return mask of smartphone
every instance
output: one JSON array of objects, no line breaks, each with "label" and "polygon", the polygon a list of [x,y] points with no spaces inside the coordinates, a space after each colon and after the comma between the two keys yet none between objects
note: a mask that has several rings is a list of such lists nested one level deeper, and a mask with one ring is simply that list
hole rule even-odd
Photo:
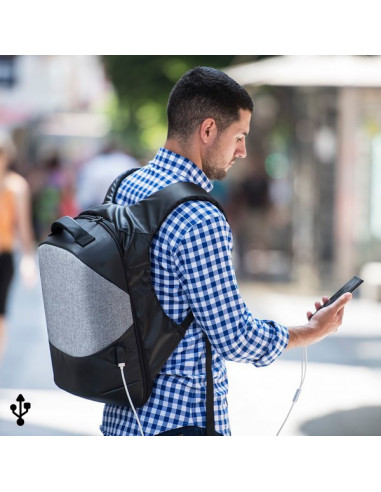
[{"label": "smartphone", "polygon": [[362,279],[356,276],[353,276],[349,281],[334,294],[333,294],[327,302],[316,311],[313,315],[318,311],[323,308],[328,306],[334,302],[341,296],[345,293],[348,292],[352,293],[355,289],[356,289],[363,283]]}]

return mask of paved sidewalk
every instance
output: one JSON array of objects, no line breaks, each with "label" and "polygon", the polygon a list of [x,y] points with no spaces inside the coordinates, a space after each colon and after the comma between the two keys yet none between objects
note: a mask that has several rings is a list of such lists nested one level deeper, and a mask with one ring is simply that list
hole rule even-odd
[{"label": "paved sidewalk", "polygon": [[[381,304],[354,298],[347,307],[342,326],[336,334],[308,348],[308,362],[306,376],[302,391],[280,435],[381,435]],[[232,432],[237,435],[275,435],[287,414],[301,379],[301,349],[294,349],[286,352],[271,366],[257,369],[248,365],[228,363],[230,382],[230,409]],[[246,284],[241,287],[241,293],[254,314],[264,318],[271,318],[290,326],[304,323],[305,313],[313,307],[315,296],[305,296],[272,291],[271,287]]]}]

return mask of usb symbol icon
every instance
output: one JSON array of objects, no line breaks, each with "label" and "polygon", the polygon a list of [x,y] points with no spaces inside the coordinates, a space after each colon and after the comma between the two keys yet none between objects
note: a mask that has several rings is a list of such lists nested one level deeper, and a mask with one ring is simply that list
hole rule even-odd
[{"label": "usb symbol icon", "polygon": [[17,404],[11,404],[10,408],[15,416],[18,417],[17,421],[17,425],[21,426],[25,423],[23,418],[22,417],[30,410],[31,406],[32,405],[28,402],[23,403],[25,400],[22,394],[19,394],[19,395],[16,400],[19,404],[18,414],[16,411],[17,409]]}]

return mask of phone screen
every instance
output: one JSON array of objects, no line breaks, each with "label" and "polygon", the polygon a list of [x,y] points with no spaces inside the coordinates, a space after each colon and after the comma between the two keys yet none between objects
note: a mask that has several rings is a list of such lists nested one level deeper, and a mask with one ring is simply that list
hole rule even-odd
[{"label": "phone screen", "polygon": [[330,297],[329,301],[319,308],[316,312],[320,309],[328,306],[334,302],[341,296],[345,293],[347,292],[351,292],[351,293],[356,289],[363,283],[362,279],[356,276],[353,276],[349,281],[334,294]]}]

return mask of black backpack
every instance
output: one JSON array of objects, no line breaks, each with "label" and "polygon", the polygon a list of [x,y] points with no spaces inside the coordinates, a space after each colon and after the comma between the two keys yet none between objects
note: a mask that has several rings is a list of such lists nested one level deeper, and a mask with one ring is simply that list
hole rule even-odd
[{"label": "black backpack", "polygon": [[[222,211],[220,205],[202,188],[192,183],[183,182],[170,185],[131,206],[121,206],[114,203],[117,191],[122,181],[131,171],[119,175],[111,185],[102,204],[81,213],[74,219],[65,215],[51,225],[51,234],[39,245],[38,252],[43,299],[54,379],[57,386],[75,395],[99,402],[131,407],[136,415],[135,408],[145,404],[151,393],[154,379],[185,334],[194,317],[191,311],[181,325],[176,324],[164,312],[157,298],[151,283],[150,247],[153,237],[169,213],[182,203],[191,200],[210,201]],[[211,349],[209,341],[205,335],[207,354],[207,434],[214,435],[213,394],[213,382],[211,368]]]}]

